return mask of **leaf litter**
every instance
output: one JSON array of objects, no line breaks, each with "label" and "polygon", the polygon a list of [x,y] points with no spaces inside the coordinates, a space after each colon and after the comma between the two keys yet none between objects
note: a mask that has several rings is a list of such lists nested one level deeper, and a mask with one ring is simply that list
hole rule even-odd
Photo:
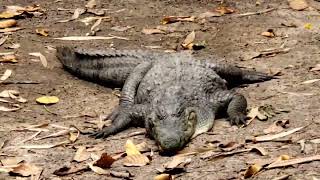
[{"label": "leaf litter", "polygon": [[39,57],[40,61],[45,68],[48,66],[47,60],[45,56],[39,52],[32,52],[34,53],[29,53],[29,55],[37,57]]}]

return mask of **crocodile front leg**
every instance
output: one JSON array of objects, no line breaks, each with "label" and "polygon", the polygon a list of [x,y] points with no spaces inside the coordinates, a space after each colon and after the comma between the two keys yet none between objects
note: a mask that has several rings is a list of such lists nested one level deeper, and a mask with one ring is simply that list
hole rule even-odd
[{"label": "crocodile front leg", "polygon": [[144,121],[146,114],[148,110],[148,106],[146,105],[136,104],[126,108],[122,108],[117,114],[112,117],[112,124],[109,126],[104,128],[100,131],[93,133],[89,136],[94,137],[97,139],[100,138],[105,138],[111,135],[113,135],[124,130],[133,125],[136,126],[144,126],[145,122]]},{"label": "crocodile front leg", "polygon": [[247,120],[246,114],[247,102],[244,96],[240,94],[233,91],[225,90],[220,90],[211,95],[211,100],[214,104],[217,107],[212,107],[218,112],[225,111],[223,110],[227,109],[228,119],[232,125],[235,125],[246,124],[246,118]]}]

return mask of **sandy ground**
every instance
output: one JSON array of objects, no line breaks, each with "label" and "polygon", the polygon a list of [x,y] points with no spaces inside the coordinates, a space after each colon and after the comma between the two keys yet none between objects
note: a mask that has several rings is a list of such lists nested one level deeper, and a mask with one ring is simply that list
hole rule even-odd
[{"label": "sandy ground", "polygon": [[[56,124],[66,127],[73,125],[84,131],[92,131],[98,126],[86,122],[98,120],[97,116],[87,117],[63,118],[67,116],[85,114],[101,115],[110,113],[118,102],[118,97],[112,94],[113,90],[74,77],[65,71],[55,56],[55,51],[50,48],[59,45],[75,45],[87,48],[148,49],[152,46],[160,46],[159,51],[181,49],[180,45],[191,30],[196,32],[196,42],[205,42],[205,48],[194,53],[202,59],[211,55],[229,63],[269,73],[280,72],[279,79],[237,89],[247,97],[250,108],[269,104],[275,108],[288,110],[264,121],[254,120],[248,127],[242,128],[232,127],[223,120],[218,120],[211,133],[199,136],[189,144],[189,148],[196,147],[216,146],[220,143],[236,142],[238,144],[255,135],[260,135],[274,122],[281,120],[289,120],[288,130],[303,126],[308,127],[283,138],[291,141],[269,142],[258,142],[257,146],[265,148],[268,153],[264,157],[255,152],[241,153],[209,160],[200,158],[206,153],[200,153],[193,157],[185,172],[174,175],[175,179],[243,179],[243,174],[248,167],[257,161],[277,159],[281,155],[287,155],[292,158],[318,155],[318,144],[308,142],[319,137],[320,109],[319,82],[300,84],[305,81],[320,78],[320,71],[309,71],[319,63],[320,28],[319,17],[320,2],[308,0],[310,7],[302,11],[296,11],[288,7],[287,1],[263,0],[257,2],[253,0],[233,1],[204,0],[194,1],[170,0],[158,1],[136,0],[114,0],[97,2],[97,8],[107,9],[105,16],[110,16],[110,20],[103,20],[99,27],[101,31],[97,32],[98,37],[114,35],[128,38],[128,40],[60,41],[52,38],[67,36],[83,36],[90,31],[91,25],[87,26],[77,20],[59,24],[57,21],[70,18],[75,8],[84,8],[86,1],[66,0],[56,1],[2,0],[0,5],[27,5],[38,4],[46,12],[42,15],[17,19],[18,25],[24,29],[10,34],[7,40],[0,48],[0,52],[15,51],[19,63],[0,63],[0,75],[7,69],[14,71],[7,81],[34,81],[40,84],[0,84],[0,90],[16,90],[20,92],[20,96],[27,99],[28,103],[19,103],[22,109],[12,112],[0,112],[0,143],[8,140],[8,144],[1,151],[0,161],[12,157],[20,157],[27,162],[43,168],[41,179],[113,179],[113,177],[98,175],[91,171],[81,172],[58,177],[52,173],[65,165],[71,166],[85,163],[71,162],[78,146],[101,147],[103,152],[111,154],[123,151],[129,133],[144,130],[136,128],[129,129],[105,140],[96,140],[83,135],[74,143],[47,149],[5,148],[15,146],[36,132],[14,130],[23,127],[42,123]],[[319,162],[314,161],[282,168],[264,169],[251,179],[269,179],[285,176],[289,179],[320,179]],[[212,17],[192,22],[180,22],[162,26],[173,29],[170,33],[147,35],[141,32],[143,28],[156,28],[164,16],[196,16],[220,6],[230,7],[236,12],[218,17]],[[111,170],[118,171],[128,171],[135,175],[132,179],[153,179],[157,174],[157,168],[169,161],[170,157],[161,156],[155,152],[149,165],[141,167],[123,167],[122,159],[113,164]],[[37,104],[35,99],[44,95],[53,95],[61,98],[58,103],[47,107]],[[67,140],[67,134],[65,136],[29,141],[22,144],[49,144]],[[271,48],[278,49],[289,48],[288,52],[272,53],[268,56],[253,58],[257,53]],[[27,54],[33,52],[40,52],[47,58],[48,68],[43,67],[34,57]],[[145,141],[153,147],[153,142],[142,135],[129,137],[137,144]],[[35,31],[38,27],[49,29],[49,37],[37,35]],[[244,16],[237,16],[242,13],[263,11],[270,8],[276,8],[266,13]],[[272,38],[263,36],[260,34],[272,28],[276,36]],[[14,43],[21,43],[21,48],[11,50],[5,48]],[[59,131],[59,128],[46,127],[50,132],[42,132],[40,136]],[[122,27],[131,26],[126,31],[116,31],[111,28],[117,26]],[[15,179],[18,178],[1,172],[1,179]],[[300,140],[306,140],[305,149],[301,151]],[[95,15],[88,13],[84,13],[78,19]],[[254,143],[247,142],[244,146],[248,147]],[[8,103],[1,103],[3,107]],[[57,10],[62,7],[66,10]]]}]

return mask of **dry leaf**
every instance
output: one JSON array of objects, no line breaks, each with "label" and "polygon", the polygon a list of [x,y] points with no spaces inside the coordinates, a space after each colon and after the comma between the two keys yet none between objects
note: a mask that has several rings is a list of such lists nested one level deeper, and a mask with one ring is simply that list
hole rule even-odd
[{"label": "dry leaf", "polygon": [[308,80],[301,83],[302,84],[309,84],[314,83],[320,81],[320,79],[311,79],[313,80]]},{"label": "dry leaf", "polygon": [[73,160],[77,162],[81,162],[86,160],[90,158],[90,153],[86,151],[86,147],[84,146],[80,146],[77,150],[73,159]]},{"label": "dry leaf", "polygon": [[92,165],[94,164],[88,163],[89,168],[96,173],[100,175],[109,175],[110,173],[110,172],[103,169],[99,167]]},{"label": "dry leaf", "polygon": [[27,177],[29,176],[38,174],[41,170],[40,168],[34,165],[25,163],[21,163],[23,164],[19,164],[19,166],[13,168],[13,170],[9,172],[9,174],[14,175],[18,175],[20,176]]},{"label": "dry leaf", "polygon": [[99,18],[93,25],[91,28],[91,31],[97,31],[97,27],[101,24],[102,20],[102,18]]},{"label": "dry leaf", "polygon": [[174,178],[169,174],[161,174],[156,176],[155,175],[154,180],[171,180]]},{"label": "dry leaf", "polygon": [[29,55],[37,57],[39,57],[41,62],[44,67],[47,67],[48,64],[46,59],[44,55],[43,55],[39,52],[35,52],[33,53],[29,53]]},{"label": "dry leaf", "polygon": [[262,32],[261,34],[262,36],[269,37],[275,37],[275,35],[273,31],[274,30],[269,30],[265,32]]},{"label": "dry leaf", "polygon": [[75,41],[91,40],[109,40],[114,39],[129,40],[128,38],[115,36],[106,37],[102,36],[67,36],[69,37],[53,38],[56,39],[60,40]]},{"label": "dry leaf", "polygon": [[320,155],[315,155],[313,156],[297,158],[288,160],[277,161],[273,163],[272,163],[265,168],[271,169],[269,168],[275,168],[289,166],[291,165],[304,163],[314,161],[320,161]]},{"label": "dry leaf", "polygon": [[87,9],[87,12],[90,13],[97,15],[97,16],[101,16],[105,14],[105,10],[103,9]]},{"label": "dry leaf", "polygon": [[164,17],[161,22],[162,24],[166,24],[173,23],[181,21],[192,22],[195,20],[195,16],[166,16],[168,17]]},{"label": "dry leaf", "polygon": [[14,32],[25,28],[17,27],[11,27],[13,28],[8,28],[0,29],[0,33],[3,33]]},{"label": "dry leaf", "polygon": [[287,136],[300,130],[304,128],[305,126],[301,127],[300,127],[287,131],[272,135],[266,135],[255,137],[254,140],[255,142],[270,141],[271,141],[275,139]]},{"label": "dry leaf", "polygon": [[125,148],[127,156],[136,155],[141,154],[137,149],[137,148],[132,141],[132,140],[129,139],[126,141]]},{"label": "dry leaf", "polygon": [[314,67],[310,69],[311,73],[313,71],[320,71],[320,64],[316,64],[315,67]]},{"label": "dry leaf", "polygon": [[218,8],[214,9],[214,11],[219,12],[221,15],[234,13],[234,10],[232,8],[228,7],[216,7]]},{"label": "dry leaf", "polygon": [[3,56],[0,60],[0,63],[17,63],[18,62],[15,55],[7,55]]},{"label": "dry leaf", "polygon": [[256,174],[257,173],[262,169],[262,166],[258,165],[259,164],[256,164],[249,166],[247,170],[245,171],[244,178],[249,178]]},{"label": "dry leaf", "polygon": [[142,33],[149,35],[154,34],[164,34],[165,32],[161,30],[157,29],[151,29],[143,28],[142,31]]},{"label": "dry leaf", "polygon": [[8,157],[10,158],[2,159],[1,160],[1,164],[4,166],[12,166],[17,165],[23,161],[25,160],[21,157]]},{"label": "dry leaf", "polygon": [[41,104],[49,105],[50,104],[54,104],[58,102],[59,102],[59,98],[55,96],[43,96],[36,99],[37,104],[38,103]]},{"label": "dry leaf", "polygon": [[252,146],[250,147],[251,149],[251,151],[255,151],[259,152],[262,156],[264,156],[268,155],[268,151],[264,148],[257,145]]},{"label": "dry leaf", "polygon": [[62,20],[61,20],[57,22],[63,23],[71,21],[79,18],[80,15],[86,12],[86,9],[80,8],[76,8],[73,15],[70,19]]},{"label": "dry leaf", "polygon": [[31,136],[22,141],[16,144],[22,144],[33,139],[39,135],[42,131],[40,130],[38,131]]},{"label": "dry leaf", "polygon": [[195,39],[195,31],[192,31],[191,33],[187,35],[187,36],[182,44],[183,47],[187,49],[192,49],[193,43],[193,42]]},{"label": "dry leaf", "polygon": [[116,160],[114,159],[106,153],[103,153],[100,158],[100,159],[97,160],[94,164],[94,166],[97,166],[104,169],[110,168],[111,166]]},{"label": "dry leaf", "polygon": [[266,134],[274,133],[278,133],[284,130],[285,127],[288,123],[289,125],[289,120],[279,120],[277,121],[276,121],[266,129],[265,129],[262,131]]},{"label": "dry leaf", "polygon": [[61,130],[61,131],[54,133],[41,137],[34,139],[36,140],[40,140],[48,138],[57,137],[69,134],[69,132],[72,130]]},{"label": "dry leaf", "polygon": [[16,111],[20,109],[20,107],[8,108],[9,107],[0,106],[0,111],[9,112]]},{"label": "dry leaf", "polygon": [[134,155],[130,155],[125,157],[124,160],[124,166],[135,166],[137,167],[144,166],[150,163],[150,161],[148,157],[142,154],[136,154]]},{"label": "dry leaf", "polygon": [[59,176],[63,176],[71,174],[76,173],[83,171],[88,170],[88,167],[86,166],[81,165],[79,166],[74,166],[70,167],[64,166],[63,167],[59,169],[54,171],[53,174]]},{"label": "dry leaf", "polygon": [[290,8],[294,9],[295,10],[302,10],[307,8],[308,6],[308,2],[307,4],[306,0],[288,0],[288,1]]},{"label": "dry leaf", "polygon": [[95,7],[96,7],[97,4],[95,0],[89,0],[87,4],[85,6],[86,8],[90,8],[91,9]]},{"label": "dry leaf", "polygon": [[12,73],[12,70],[9,69],[8,68],[0,78],[0,84],[3,80],[4,81],[10,77]]},{"label": "dry leaf", "polygon": [[192,160],[189,156],[191,155],[189,154],[185,154],[187,155],[178,155],[174,156],[172,160],[162,165],[162,168],[157,169],[162,173],[162,172],[166,172],[176,169],[184,169],[186,165],[188,165],[191,161]]},{"label": "dry leaf", "polygon": [[70,142],[74,143],[78,138],[80,134],[80,132],[78,129],[77,134],[73,133],[74,132],[69,132],[69,138]]},{"label": "dry leaf", "polygon": [[198,16],[199,19],[201,19],[213,17],[220,17],[221,15],[221,14],[217,12],[207,11],[209,12],[202,13],[199,15]]},{"label": "dry leaf", "polygon": [[91,16],[92,17],[87,17],[80,20],[78,21],[82,22],[87,26],[93,21],[95,21],[99,19],[106,19],[110,20],[112,19],[108,16],[103,17],[99,17]]},{"label": "dry leaf", "polygon": [[115,27],[111,27],[110,29],[116,31],[122,32],[127,30],[133,28],[133,26],[127,26],[123,27],[119,26],[113,26]]},{"label": "dry leaf", "polygon": [[142,142],[142,143],[136,145],[136,149],[140,152],[146,152],[151,151],[151,149],[146,142]]},{"label": "dry leaf", "polygon": [[47,33],[49,32],[48,29],[36,29],[36,33],[39,35],[41,35],[46,37],[50,34]]},{"label": "dry leaf", "polygon": [[4,20],[0,21],[0,29],[14,27],[12,26],[16,26],[17,22],[17,21],[13,19],[8,19],[10,20]]},{"label": "dry leaf", "polygon": [[6,48],[12,49],[16,49],[21,47],[22,46],[18,43],[15,43],[11,45],[6,46],[8,47]]}]

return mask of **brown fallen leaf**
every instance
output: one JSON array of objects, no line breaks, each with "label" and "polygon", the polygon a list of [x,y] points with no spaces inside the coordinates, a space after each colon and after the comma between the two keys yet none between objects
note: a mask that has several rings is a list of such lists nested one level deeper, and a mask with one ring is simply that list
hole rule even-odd
[{"label": "brown fallen leaf", "polygon": [[301,127],[300,127],[292,129],[288,131],[282,132],[277,134],[271,135],[266,135],[255,137],[254,140],[256,142],[268,141],[272,141],[272,140],[287,136],[300,130],[304,128],[305,126]]},{"label": "brown fallen leaf", "polygon": [[70,167],[66,166],[62,166],[64,167],[58,169],[53,172],[53,174],[59,176],[63,176],[71,174],[80,172],[89,170],[88,166],[78,165]]},{"label": "brown fallen leaf", "polygon": [[133,144],[132,140],[129,139],[126,141],[125,148],[127,156],[136,155],[137,155],[141,154],[134,143]]},{"label": "brown fallen leaf", "polygon": [[165,32],[161,30],[157,29],[151,29],[143,28],[142,31],[142,33],[149,35],[154,34],[164,34]]},{"label": "brown fallen leaf", "polygon": [[198,15],[199,20],[200,19],[203,19],[213,17],[218,17],[223,16],[218,12],[207,11],[207,12],[202,13]]},{"label": "brown fallen leaf", "polygon": [[91,9],[95,7],[96,7],[97,3],[96,4],[96,0],[89,0],[87,4],[86,3],[85,7]]},{"label": "brown fallen leaf", "polygon": [[10,20],[4,20],[0,21],[0,29],[7,28],[9,28],[17,25],[17,21],[13,19],[8,19]]},{"label": "brown fallen leaf", "polygon": [[9,172],[9,174],[14,176],[18,175],[20,176],[27,177],[29,176],[38,174],[41,170],[42,169],[32,164],[25,163],[21,163],[23,164],[19,164],[16,168],[15,166],[12,171]]},{"label": "brown fallen leaf", "polygon": [[15,5],[13,6],[6,6],[5,10],[4,11],[0,13],[0,18],[11,18],[22,15],[22,14],[26,13],[34,15],[41,12],[34,12],[42,9],[37,5],[27,6],[24,7]]},{"label": "brown fallen leaf", "polygon": [[17,63],[18,62],[15,55],[7,55],[3,56],[0,60],[0,63]]},{"label": "brown fallen leaf", "polygon": [[184,47],[186,49],[192,49],[194,44],[193,43],[194,39],[195,41],[195,31],[192,31],[191,33],[187,35],[183,43],[181,44],[183,48]]},{"label": "brown fallen leaf", "polygon": [[59,40],[76,41],[94,40],[109,40],[114,39],[129,40],[128,38],[116,36],[111,36],[107,37],[101,36],[67,36],[69,37],[53,38]]},{"label": "brown fallen leaf", "polygon": [[299,10],[297,11],[303,10],[307,8],[308,8],[308,2],[307,4],[306,0],[288,0],[288,1],[290,8],[294,9],[295,10]]},{"label": "brown fallen leaf", "polygon": [[100,158],[101,159],[99,159],[92,165],[97,166],[104,169],[110,168],[111,166],[116,160],[114,159],[106,153],[103,153]]},{"label": "brown fallen leaf", "polygon": [[276,121],[266,129],[265,129],[262,131],[266,134],[274,133],[278,133],[282,131],[283,131],[286,126],[287,125],[289,124],[289,120],[280,120]]},{"label": "brown fallen leaf", "polygon": [[316,71],[320,71],[320,64],[316,64],[315,67],[311,68],[310,70],[311,72]]},{"label": "brown fallen leaf", "polygon": [[17,165],[23,161],[24,161],[23,157],[8,157],[10,158],[2,159],[1,160],[1,164],[4,166],[13,166]]},{"label": "brown fallen leaf", "polygon": [[221,14],[221,15],[230,14],[235,12],[235,10],[229,7],[221,6],[222,7],[218,7],[215,9],[213,10],[215,11]]},{"label": "brown fallen leaf", "polygon": [[301,83],[302,84],[309,84],[314,83],[320,81],[320,79],[311,79],[313,80],[308,80]]},{"label": "brown fallen leaf", "polygon": [[173,23],[181,21],[183,22],[183,21],[187,22],[191,22],[195,21],[195,16],[167,16],[165,17],[164,17],[161,21],[162,24],[166,24]]},{"label": "brown fallen leaf", "polygon": [[169,172],[173,170],[183,170],[187,165],[191,163],[191,156],[193,156],[193,154],[188,154],[184,155],[177,155],[173,156],[172,160],[162,165],[162,167],[157,169],[158,171],[162,173],[165,172]]},{"label": "brown fallen leaf", "polygon": [[320,155],[313,155],[315,156],[304,157],[292,159],[287,160],[277,161],[273,163],[272,163],[266,167],[268,169],[282,167],[289,166],[291,165],[304,163],[314,161],[320,161]]},{"label": "brown fallen leaf", "polygon": [[49,34],[48,32],[50,31],[47,29],[42,29],[44,28],[38,29],[37,27],[36,32],[37,34],[43,36],[47,37]]},{"label": "brown fallen leaf", "polygon": [[32,52],[34,53],[29,53],[29,55],[37,57],[39,57],[40,60],[43,66],[46,68],[48,65],[46,57],[39,52]]},{"label": "brown fallen leaf", "polygon": [[247,170],[246,170],[244,174],[244,178],[249,178],[253,176],[259,172],[262,168],[263,167],[257,164],[255,164],[250,166],[249,166]]},{"label": "brown fallen leaf", "polygon": [[90,153],[88,152],[87,151],[85,146],[79,146],[77,150],[74,157],[73,156],[73,160],[77,162],[81,162],[86,160],[90,158]]},{"label": "brown fallen leaf", "polygon": [[274,33],[273,29],[268,29],[268,31],[262,32],[261,35],[263,36],[272,38],[275,37],[275,33]]},{"label": "brown fallen leaf", "polygon": [[143,143],[140,143],[136,145],[136,149],[140,152],[146,152],[151,151],[151,149],[146,142],[141,142]]},{"label": "brown fallen leaf", "polygon": [[8,69],[6,69],[6,70],[2,76],[0,78],[0,84],[3,80],[4,81],[10,77],[12,73],[12,70]]},{"label": "brown fallen leaf", "polygon": [[20,109],[20,107],[9,108],[4,106],[0,106],[0,111],[9,112],[11,112],[16,111]]},{"label": "brown fallen leaf", "polygon": [[110,172],[106,170],[99,167],[92,165],[94,164],[88,163],[89,168],[96,173],[100,175],[109,175],[110,173]]},{"label": "brown fallen leaf", "polygon": [[134,154],[136,155],[132,155],[126,156],[124,159],[124,163],[123,161],[124,166],[128,166],[129,167],[133,166],[138,167],[144,166],[150,163],[150,159],[146,156],[142,154]]},{"label": "brown fallen leaf", "polygon": [[71,132],[70,130],[69,135],[69,141],[73,143],[77,140],[80,134],[80,132],[81,131],[77,130],[77,133]]},{"label": "brown fallen leaf", "polygon": [[171,180],[174,178],[169,174],[161,174],[156,176],[155,175],[154,180]]}]

